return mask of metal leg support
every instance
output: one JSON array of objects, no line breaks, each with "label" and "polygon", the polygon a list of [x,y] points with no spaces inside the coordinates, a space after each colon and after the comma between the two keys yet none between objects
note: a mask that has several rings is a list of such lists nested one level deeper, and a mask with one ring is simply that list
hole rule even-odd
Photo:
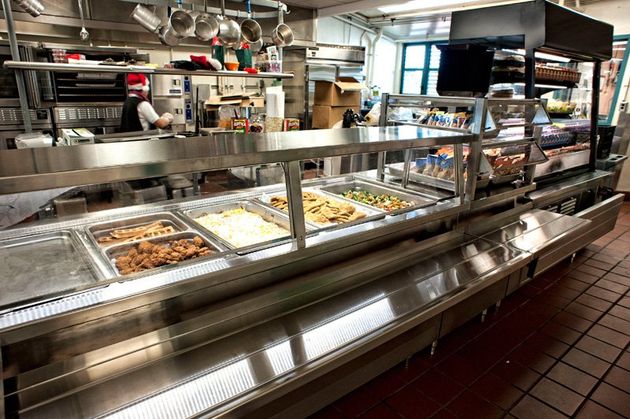
[{"label": "metal leg support", "polygon": [[499,300],[495,305],[495,313],[499,313],[498,312],[501,306],[502,300]]},{"label": "metal leg support", "polygon": [[305,248],[306,231],[302,197],[300,161],[293,161],[283,163],[283,168],[285,172],[285,179],[289,209],[289,214],[291,225],[291,231],[292,237],[296,239],[298,248]]},{"label": "metal leg support", "polygon": [[488,309],[484,309],[481,314],[481,322],[484,323],[487,315]]}]

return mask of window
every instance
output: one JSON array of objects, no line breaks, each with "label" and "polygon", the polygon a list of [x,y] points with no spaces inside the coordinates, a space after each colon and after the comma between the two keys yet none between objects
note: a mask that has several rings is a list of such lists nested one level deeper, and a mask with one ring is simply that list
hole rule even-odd
[{"label": "window", "polygon": [[401,83],[401,93],[406,94],[422,94],[437,95],[437,82],[440,59],[440,51],[437,47],[440,43],[412,43],[404,45],[403,52]]}]

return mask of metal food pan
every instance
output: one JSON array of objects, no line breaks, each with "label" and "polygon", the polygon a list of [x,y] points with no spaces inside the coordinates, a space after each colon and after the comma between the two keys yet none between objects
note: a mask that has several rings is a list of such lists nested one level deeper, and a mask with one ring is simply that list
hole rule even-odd
[{"label": "metal food pan", "polygon": [[[402,191],[397,188],[355,180],[350,182],[346,182],[323,186],[319,189],[332,194],[339,195],[349,190],[356,191],[365,191],[377,195],[392,195],[413,204],[411,206],[388,212],[390,214],[406,211],[410,209],[415,208],[432,205],[436,201],[418,195],[412,194],[406,191]],[[354,203],[354,200],[340,196],[343,198]],[[362,203],[360,204],[372,207],[371,205]]]},{"label": "metal food pan", "polygon": [[[176,233],[191,230],[189,226],[179,219],[174,214],[167,212],[161,212],[152,214],[129,218],[126,218],[93,225],[86,227],[87,234],[97,249],[102,249],[128,243],[114,243],[110,244],[97,242],[99,238],[107,236],[115,230],[122,229],[127,229],[139,227],[156,222],[161,222],[165,227],[170,226],[174,228]],[[155,237],[155,238],[162,237],[166,235]]]},{"label": "metal food pan", "polygon": [[264,246],[282,241],[291,237],[291,229],[289,217],[280,211],[278,211],[252,201],[236,201],[238,202],[226,203],[188,210],[182,213],[191,219],[199,228],[204,230],[210,236],[218,241],[228,248],[233,249],[237,248],[234,244],[212,232],[196,221],[196,218],[209,214],[218,214],[223,212],[240,208],[252,213],[260,215],[266,221],[275,224],[288,231],[286,238],[279,238],[274,240],[257,243],[247,247],[239,248],[239,253],[243,253],[249,250],[258,249]]},{"label": "metal food pan", "polygon": [[[366,217],[352,222],[344,223],[318,223],[307,219],[305,224],[313,226],[318,229],[336,226],[347,226],[383,217],[386,213],[384,211],[368,206],[359,203],[355,201],[345,199],[345,198],[330,194],[320,189],[305,188],[302,192],[308,192],[313,193],[327,199],[338,201],[338,202],[353,205],[358,210],[365,213]],[[279,196],[286,196],[286,194],[281,195],[277,194],[272,194],[274,195],[263,197],[261,199],[263,203],[276,211],[282,211],[286,213],[284,210],[280,210],[272,206],[270,202],[271,198]]]},{"label": "metal food pan", "polygon": [[0,286],[2,290],[0,294],[0,308],[23,304],[28,302],[60,295],[77,290],[96,283],[100,279],[96,269],[91,262],[84,247],[71,231],[60,231],[0,241]]},{"label": "metal food pan", "polygon": [[[414,183],[449,191],[455,191],[455,182],[452,180],[440,178],[423,174],[410,170],[409,175],[409,181]],[[393,163],[386,166],[392,176],[402,178],[404,174],[404,163]]]},{"label": "metal food pan", "polygon": [[[199,237],[205,242],[206,246],[216,252],[211,256],[205,256],[204,258],[212,257],[217,255],[225,250],[219,245],[215,243],[205,235],[198,232],[189,231],[147,239],[121,244],[104,249],[103,253],[111,266],[115,274],[119,276],[124,276],[118,272],[116,265],[116,258],[125,254],[133,247],[145,242],[149,242],[155,244],[159,244],[177,240],[186,239],[192,241],[195,236]],[[164,267],[173,265],[165,265],[151,269],[148,269],[142,272],[163,268]],[[192,260],[196,261],[200,259],[195,258],[180,262],[176,264],[188,262]]]}]

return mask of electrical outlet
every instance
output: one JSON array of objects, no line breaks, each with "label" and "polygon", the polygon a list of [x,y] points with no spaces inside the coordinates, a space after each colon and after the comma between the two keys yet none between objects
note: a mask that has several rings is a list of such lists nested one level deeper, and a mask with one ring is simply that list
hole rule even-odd
[{"label": "electrical outlet", "polygon": [[620,107],[620,111],[622,112],[626,112],[628,109],[628,102],[624,101],[625,102],[621,102]]}]

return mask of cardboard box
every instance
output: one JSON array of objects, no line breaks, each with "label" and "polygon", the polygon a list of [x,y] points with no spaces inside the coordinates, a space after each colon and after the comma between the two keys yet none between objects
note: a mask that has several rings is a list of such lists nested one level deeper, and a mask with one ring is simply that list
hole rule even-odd
[{"label": "cardboard box", "polygon": [[359,107],[361,100],[361,90],[366,88],[366,86],[352,78],[346,77],[341,77],[336,82],[318,81],[315,82],[314,104],[325,106],[340,106]]},{"label": "cardboard box", "polygon": [[313,108],[312,124],[312,128],[322,128],[324,129],[331,128],[338,122],[342,120],[345,112],[350,107],[346,106],[339,106],[335,107],[327,106],[314,105]]}]

